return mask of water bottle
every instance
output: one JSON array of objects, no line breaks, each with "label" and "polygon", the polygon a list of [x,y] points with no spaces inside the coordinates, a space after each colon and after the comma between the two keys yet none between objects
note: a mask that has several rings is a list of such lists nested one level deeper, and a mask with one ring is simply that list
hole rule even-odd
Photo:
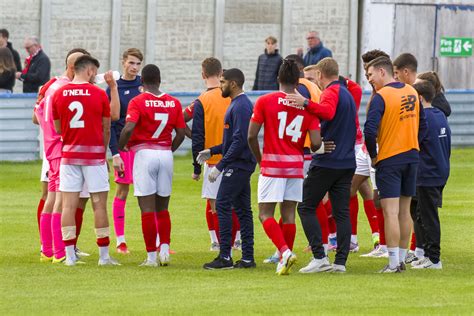
[{"label": "water bottle", "polygon": [[[95,84],[101,84],[105,82],[105,81],[104,77],[105,73],[100,73],[102,74],[97,74],[95,77]],[[117,71],[113,71],[113,76],[114,80],[118,80],[120,77],[120,73]]]}]

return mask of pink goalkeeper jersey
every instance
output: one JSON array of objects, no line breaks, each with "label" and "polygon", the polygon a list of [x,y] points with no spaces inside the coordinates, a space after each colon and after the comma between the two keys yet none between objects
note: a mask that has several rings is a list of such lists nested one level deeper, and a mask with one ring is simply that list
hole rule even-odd
[{"label": "pink goalkeeper jersey", "polygon": [[35,105],[35,114],[43,131],[44,145],[44,150],[46,158],[49,161],[62,157],[61,150],[62,146],[61,135],[55,132],[54,123],[52,112],[52,97],[57,90],[70,82],[70,78],[63,76],[50,79],[55,81],[49,86],[40,102]]}]

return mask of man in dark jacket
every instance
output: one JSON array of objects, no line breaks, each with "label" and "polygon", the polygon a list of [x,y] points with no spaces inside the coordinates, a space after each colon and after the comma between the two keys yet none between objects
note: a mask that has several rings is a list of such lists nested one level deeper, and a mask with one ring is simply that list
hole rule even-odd
[{"label": "man in dark jacket", "polygon": [[278,53],[277,44],[277,40],[274,36],[270,36],[265,40],[266,46],[265,53],[259,56],[258,61],[255,80],[253,90],[278,90],[279,88],[277,77],[280,65],[282,64],[282,56]]},{"label": "man in dark jacket", "polygon": [[[328,48],[324,47],[322,41],[320,40],[319,33],[315,31],[310,31],[307,35],[306,39],[309,47],[307,52],[304,56],[304,63],[305,67],[311,65],[316,64],[324,58],[328,57],[332,57],[332,52]],[[302,56],[302,48],[298,49],[298,54]]]},{"label": "man in dark jacket", "polygon": [[20,72],[16,72],[16,78],[21,81],[23,81],[23,93],[37,93],[40,86],[49,81],[51,65],[49,58],[43,51],[37,37],[32,36],[25,39],[24,46],[29,55],[25,61],[25,68]]},{"label": "man in dark jacket", "polygon": [[4,29],[0,29],[0,48],[5,47],[7,47],[11,52],[13,56],[14,61],[16,68],[17,71],[21,71],[22,69],[19,53],[12,47],[12,43],[8,41],[9,37],[9,33],[8,30]]}]

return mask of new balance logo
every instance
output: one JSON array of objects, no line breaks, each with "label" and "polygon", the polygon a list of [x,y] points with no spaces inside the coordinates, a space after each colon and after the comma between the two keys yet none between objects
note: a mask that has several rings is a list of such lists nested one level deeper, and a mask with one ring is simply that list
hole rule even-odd
[{"label": "new balance logo", "polygon": [[416,96],[414,95],[407,95],[402,97],[401,102],[400,115],[404,113],[405,112],[413,111],[415,108]]}]

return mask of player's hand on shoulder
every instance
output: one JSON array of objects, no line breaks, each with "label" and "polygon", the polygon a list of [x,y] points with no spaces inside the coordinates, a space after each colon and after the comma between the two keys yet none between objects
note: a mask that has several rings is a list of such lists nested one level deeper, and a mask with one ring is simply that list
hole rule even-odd
[{"label": "player's hand on shoulder", "polygon": [[197,155],[196,161],[201,165],[202,165],[211,157],[211,153],[210,149],[206,149],[204,150],[199,152],[198,157]]},{"label": "player's hand on shoulder", "polygon": [[305,103],[306,99],[305,97],[300,94],[296,89],[294,94],[287,94],[286,98],[292,106],[298,106],[303,107]]},{"label": "player's hand on shoulder", "polygon": [[192,179],[195,181],[199,181],[200,179],[200,175],[198,174],[193,173],[192,175]]}]

